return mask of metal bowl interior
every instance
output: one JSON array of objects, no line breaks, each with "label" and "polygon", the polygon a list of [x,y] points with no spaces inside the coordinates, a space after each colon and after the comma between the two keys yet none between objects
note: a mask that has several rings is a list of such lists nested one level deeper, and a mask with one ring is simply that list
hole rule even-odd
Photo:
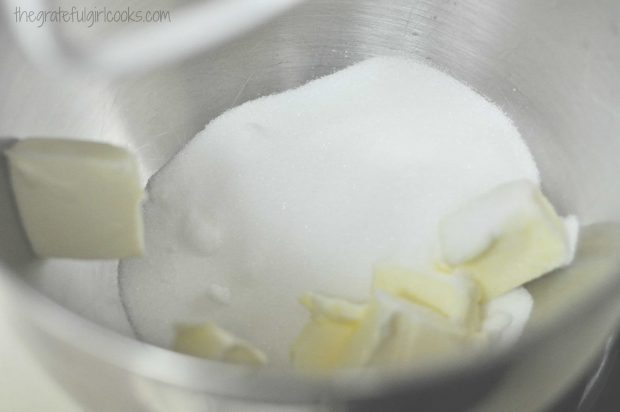
[{"label": "metal bowl interior", "polygon": [[[570,333],[586,334],[581,325],[596,313],[600,322],[568,352],[581,356],[570,371],[529,402],[540,406],[558,392],[593,355],[617,320],[609,306],[620,291],[620,280],[616,279],[620,253],[620,238],[613,223],[620,217],[620,187],[615,182],[620,170],[616,154],[620,152],[620,4],[613,0],[549,2],[500,0],[492,2],[316,0],[308,2],[269,25],[214,52],[134,77],[114,81],[97,75],[72,76],[50,75],[28,63],[12,43],[9,32],[0,32],[3,54],[0,64],[0,135],[6,144],[13,138],[31,136],[64,136],[95,139],[126,145],[137,151],[146,180],[214,117],[234,106],[259,96],[282,91],[375,55],[404,55],[429,62],[469,85],[500,106],[512,118],[533,152],[542,174],[545,190],[562,213],[575,213],[585,225],[580,257],[574,266],[529,285],[538,305],[524,341],[509,353],[492,354],[482,360],[451,365],[432,371],[414,371],[390,380],[348,377],[331,381],[311,381],[286,374],[248,376],[236,368],[193,359],[135,341],[119,299],[115,262],[83,262],[33,259],[19,227],[7,184],[0,187],[0,271],[17,303],[13,305],[25,320],[36,325],[31,335],[56,351],[91,365],[100,362],[132,379],[138,377],[187,393],[206,393],[231,398],[298,403],[380,397],[401,388],[412,391],[463,381],[462,376],[477,376],[491,388],[492,372],[513,362],[546,342],[567,339]],[[143,2],[133,1],[132,6],[139,8]]]}]

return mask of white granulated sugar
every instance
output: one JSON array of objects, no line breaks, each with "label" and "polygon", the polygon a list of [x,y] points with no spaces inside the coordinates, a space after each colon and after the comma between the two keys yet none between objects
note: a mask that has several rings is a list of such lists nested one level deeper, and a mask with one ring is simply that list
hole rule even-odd
[{"label": "white granulated sugar", "polygon": [[216,284],[212,284],[209,288],[209,294],[210,298],[216,302],[223,304],[229,304],[231,300],[231,294],[230,290],[226,287]]},{"label": "white granulated sugar", "polygon": [[[248,102],[221,115],[200,132],[175,158],[152,178],[145,213],[147,257],[122,262],[120,273],[124,300],[132,323],[143,339],[166,347],[171,342],[175,323],[212,321],[265,351],[274,365],[284,365],[288,360],[289,346],[308,317],[297,299],[306,291],[317,291],[346,298],[363,299],[369,296],[373,264],[386,259],[420,269],[434,263],[438,220],[463,202],[504,182],[525,178],[539,182],[537,169],[527,148],[511,121],[495,106],[463,84],[437,70],[406,58],[373,58],[293,90]],[[231,292],[226,305],[213,298],[213,284]]]}]

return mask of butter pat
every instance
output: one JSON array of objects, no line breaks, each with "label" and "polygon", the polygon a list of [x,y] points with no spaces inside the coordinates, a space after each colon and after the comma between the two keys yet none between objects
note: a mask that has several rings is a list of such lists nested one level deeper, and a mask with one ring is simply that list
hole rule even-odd
[{"label": "butter pat", "polygon": [[559,267],[569,264],[573,260],[578,224],[574,217],[564,219],[557,215],[553,207],[533,182],[521,180],[502,185],[482,195],[441,221],[439,239],[442,256],[446,263],[470,274],[479,284],[484,300],[489,300],[505,293]]},{"label": "butter pat", "polygon": [[479,303],[480,299],[480,293],[475,281],[467,274],[459,272],[452,274],[447,274],[431,272],[425,273],[414,271],[401,267],[383,264],[375,266],[373,285],[374,289],[383,291],[429,308],[445,316],[460,325],[472,330],[477,329],[480,323]]},{"label": "butter pat", "polygon": [[134,157],[126,149],[102,143],[66,139],[32,138],[19,141],[5,152],[9,162],[12,186],[22,223],[34,251],[39,257],[55,257],[89,259],[121,258],[141,255],[144,249],[142,220],[140,206],[144,194],[140,184],[138,166]]},{"label": "butter pat", "polygon": [[304,329],[292,347],[292,358],[295,368],[301,372],[317,374],[327,374],[343,369],[369,366],[386,367],[402,367],[417,361],[424,361],[446,356],[468,347],[471,342],[466,330],[456,325],[447,318],[427,308],[379,290],[374,293],[369,304],[357,304],[341,299],[330,298],[315,294],[305,295],[301,302],[311,311],[311,321]]},{"label": "butter pat", "polygon": [[366,312],[367,305],[353,302],[343,299],[330,297],[316,293],[307,293],[300,298],[300,303],[308,309],[313,319],[323,317],[331,321],[344,323],[357,322],[363,318]]},{"label": "butter pat", "polygon": [[198,357],[224,362],[252,366],[261,366],[267,363],[267,359],[264,353],[247,342],[239,338],[211,323],[189,326],[179,326],[173,348],[175,351]]},{"label": "butter pat", "polygon": [[444,317],[424,307],[395,296],[377,290],[370,304],[367,315],[356,333],[352,336],[350,345],[343,362],[343,366],[348,367],[371,366],[391,368],[409,366],[413,363],[420,362],[425,362],[448,356],[466,349],[470,343],[467,333]]},{"label": "butter pat", "polygon": [[353,336],[359,329],[367,310],[367,305],[353,303],[343,299],[332,298],[314,293],[307,293],[299,300],[310,311],[311,319],[292,346],[291,351],[292,362],[297,370],[313,374],[322,374],[331,372],[343,366],[344,357],[349,348]]}]

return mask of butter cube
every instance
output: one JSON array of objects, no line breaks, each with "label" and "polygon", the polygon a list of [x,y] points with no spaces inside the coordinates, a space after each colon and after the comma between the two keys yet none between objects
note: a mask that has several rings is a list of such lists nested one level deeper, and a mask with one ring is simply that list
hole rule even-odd
[{"label": "butter cube", "polygon": [[480,324],[480,316],[479,309],[480,293],[475,281],[467,273],[458,272],[451,274],[447,274],[431,272],[417,272],[406,268],[384,264],[375,266],[373,285],[374,289],[383,291],[429,308],[447,317],[458,324],[462,325],[471,330],[477,329]]},{"label": "butter cube", "polygon": [[390,367],[402,367],[414,362],[443,357],[468,347],[471,340],[466,330],[458,326],[445,317],[427,308],[379,290],[375,292],[369,304],[356,304],[345,300],[326,297],[314,294],[305,296],[301,299],[311,312],[311,321],[304,329],[292,347],[292,357],[294,366],[301,372],[317,374],[327,374],[343,369],[369,366]]},{"label": "butter cube", "polygon": [[138,166],[134,157],[125,149],[102,143],[66,139],[33,138],[19,141],[5,152],[8,158],[13,191],[23,226],[34,251],[39,257],[55,257],[89,259],[121,258],[142,255],[144,248],[140,202],[144,194],[139,182]]},{"label": "butter cube", "polygon": [[574,217],[564,219],[557,215],[553,207],[533,182],[521,180],[502,185],[475,199],[440,222],[440,244],[442,256],[446,263],[472,275],[482,290],[483,300],[490,300],[559,267],[569,264],[573,258],[577,236],[577,223]]},{"label": "butter cube", "polygon": [[253,366],[261,366],[267,363],[267,359],[265,354],[247,342],[238,338],[227,331],[218,327],[212,323],[206,323],[201,325],[181,326],[178,327],[173,349],[178,352],[213,360],[230,363]]},{"label": "butter cube", "polygon": [[466,331],[444,317],[429,309],[406,300],[377,290],[374,296],[363,322],[351,339],[343,364],[346,367],[372,366],[394,368],[407,366],[417,362],[425,362],[453,355],[470,347],[471,339]]},{"label": "butter cube", "polygon": [[311,315],[311,320],[304,328],[291,348],[291,357],[294,367],[301,372],[316,374],[323,374],[331,372],[343,366],[343,360],[350,343],[352,337],[359,328],[366,312],[366,305],[358,304],[341,299],[333,298],[313,293],[307,293],[301,298],[301,302],[309,311]]},{"label": "butter cube", "polygon": [[324,317],[332,321],[337,322],[347,323],[360,321],[366,313],[366,305],[352,302],[347,300],[309,292],[303,295],[300,299],[300,303],[308,309],[311,314],[312,318]]}]

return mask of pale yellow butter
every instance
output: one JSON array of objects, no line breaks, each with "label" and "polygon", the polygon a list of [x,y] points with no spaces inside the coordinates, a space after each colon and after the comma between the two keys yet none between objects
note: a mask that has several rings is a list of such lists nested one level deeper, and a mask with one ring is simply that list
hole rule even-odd
[{"label": "pale yellow butter", "polygon": [[304,328],[291,348],[291,356],[292,362],[296,369],[308,373],[319,374],[331,372],[343,366],[343,361],[346,353],[349,349],[351,339],[358,330],[366,314],[367,305],[354,303],[343,299],[333,298],[314,293],[307,293],[299,300],[309,311],[312,319]]},{"label": "pale yellow butter", "polygon": [[92,259],[120,258],[141,255],[144,249],[142,220],[140,203],[144,195],[139,179],[138,165],[133,155],[125,149],[103,143],[65,139],[41,138],[32,138],[19,141],[5,152],[9,162],[12,186],[22,223],[35,253],[42,257],[54,257]]},{"label": "pale yellow butter", "polygon": [[480,293],[475,281],[467,274],[462,272],[451,274],[432,272],[421,272],[398,266],[385,264],[375,265],[373,287],[432,309],[470,330],[476,330],[480,325],[480,315],[479,311]]},{"label": "pale yellow butter", "polygon": [[559,216],[537,186],[531,182],[523,180],[504,184],[475,199],[457,211],[443,219],[440,225],[440,242],[442,255],[446,263],[472,275],[482,289],[483,300],[489,300],[505,293],[557,268],[568,264],[572,261],[577,237],[577,223],[574,217],[564,219]]},{"label": "pale yellow butter", "polygon": [[179,326],[173,348],[177,352],[183,353],[198,357],[230,363],[253,366],[260,366],[266,364],[267,358],[264,353],[249,343],[233,335],[229,332],[211,323],[204,324]]},{"label": "pale yellow butter", "polygon": [[372,296],[368,304],[356,304],[344,300],[308,293],[301,301],[310,311],[311,319],[293,346],[293,363],[299,371],[314,373],[328,373],[343,369],[372,366],[395,368],[432,361],[437,361],[491,344],[512,344],[523,331],[533,305],[531,295],[521,285],[554,269],[570,263],[574,255],[578,234],[578,223],[575,217],[561,218],[535,184],[528,181],[515,181],[498,187],[479,197],[441,221],[439,239],[442,258],[437,264],[435,270],[417,271],[389,264],[375,265]]},{"label": "pale yellow butter", "polygon": [[427,308],[398,297],[377,290],[370,303],[367,315],[355,334],[351,337],[351,342],[343,360],[343,367],[375,366],[380,367],[403,367],[416,362],[423,362],[452,354],[456,351],[463,351],[470,342],[466,331],[444,317]]},{"label": "pale yellow butter", "polygon": [[398,367],[438,357],[445,356],[468,347],[470,340],[466,330],[433,310],[379,290],[375,292],[369,304],[361,305],[339,299],[329,298],[315,294],[309,299],[313,301],[310,306],[311,320],[305,327],[292,348],[292,360],[296,369],[304,373],[325,374],[346,368],[354,368],[367,366]]}]

